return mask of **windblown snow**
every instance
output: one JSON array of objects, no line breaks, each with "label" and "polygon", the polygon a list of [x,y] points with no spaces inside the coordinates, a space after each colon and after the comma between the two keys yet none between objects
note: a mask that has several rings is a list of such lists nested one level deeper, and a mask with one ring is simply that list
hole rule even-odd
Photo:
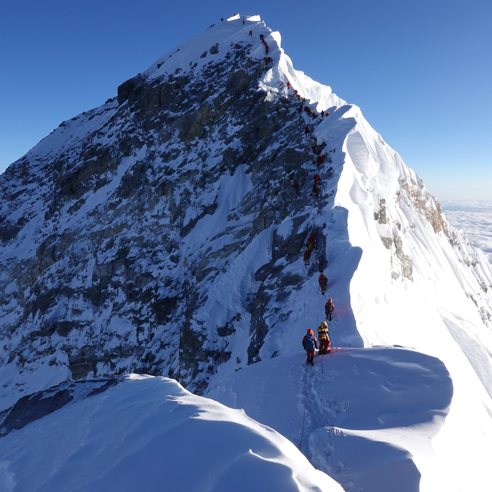
[{"label": "windblown snow", "polygon": [[[103,394],[80,399],[0,438],[0,483],[8,490],[114,490],[177,488],[183,476],[191,477],[188,490],[311,490],[343,490],[356,492],[489,491],[492,451],[492,268],[484,254],[446,220],[440,205],[421,180],[369,124],[358,107],[341,100],[328,88],[296,70],[280,45],[281,37],[256,16],[234,15],[165,54],[145,72],[119,86],[118,98],[64,123],[0,176],[0,277],[1,299],[0,409],[8,409],[22,397],[72,378],[108,377],[132,371],[170,377],[207,399],[191,394],[169,379],[132,376]],[[315,357],[315,367],[306,367],[301,337],[325,320],[324,305],[329,297],[336,303],[333,320],[329,322],[333,353]],[[327,259],[327,295],[321,295],[315,261],[319,254]],[[302,259],[309,233],[316,235],[316,248],[307,266]],[[320,193],[312,195],[314,176],[321,176]],[[56,457],[47,451],[61,441]]]},{"label": "windblown snow", "polygon": [[193,395],[171,379],[132,375],[101,394],[90,395],[92,383],[70,384],[75,398],[61,409],[3,437],[0,449],[0,489],[5,492],[51,492],[56,491],[89,492],[180,490],[191,492],[269,491],[278,489],[288,491],[343,491],[337,483],[311,465],[292,443],[273,430],[252,420],[241,411],[231,409],[211,400]]}]

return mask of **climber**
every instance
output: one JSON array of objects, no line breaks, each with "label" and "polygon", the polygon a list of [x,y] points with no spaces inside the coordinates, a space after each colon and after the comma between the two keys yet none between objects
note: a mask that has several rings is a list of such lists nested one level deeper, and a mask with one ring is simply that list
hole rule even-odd
[{"label": "climber", "polygon": [[315,244],[315,234],[312,232],[311,232],[306,244],[307,249],[310,251],[311,251],[314,249],[316,249]]},{"label": "climber", "polygon": [[309,265],[310,261],[310,259],[312,252],[311,250],[306,250],[304,253],[304,257],[303,257],[305,266],[306,265]]},{"label": "climber", "polygon": [[306,99],[304,98],[302,98],[302,103],[305,104]]},{"label": "climber", "polygon": [[311,133],[308,127],[306,125],[305,130],[305,135],[307,135]]},{"label": "climber", "polygon": [[332,316],[335,307],[333,302],[331,297],[325,305],[325,312],[328,319],[330,321],[332,320]]},{"label": "climber", "polygon": [[320,193],[320,189],[317,183],[315,182],[313,186],[313,189],[311,194],[315,196],[316,199],[319,193]]},{"label": "climber", "polygon": [[313,360],[315,355],[315,351],[318,347],[317,340],[312,329],[307,329],[307,333],[304,337],[302,342],[304,350],[306,351],[307,357],[307,363],[313,365],[314,365]]},{"label": "climber", "polygon": [[312,144],[312,149],[313,153],[316,153],[317,145],[317,141],[315,140]]},{"label": "climber", "polygon": [[251,29],[249,32],[250,37],[251,35],[252,37],[253,32]]},{"label": "climber", "polygon": [[287,81],[287,88],[290,89],[291,87],[291,85],[289,81]]},{"label": "climber", "polygon": [[221,18],[221,22],[222,21],[225,19]]},{"label": "climber", "polygon": [[318,270],[321,274],[327,266],[327,261],[322,254],[317,259]]},{"label": "climber", "polygon": [[264,37],[264,36],[265,35],[261,34],[259,35],[261,40],[263,41]]},{"label": "climber", "polygon": [[299,109],[298,110],[299,113],[301,113],[303,109],[303,106],[301,102]]},{"label": "climber", "polygon": [[243,19],[242,24],[245,25],[245,20],[244,21]]},{"label": "climber", "polygon": [[322,119],[324,116],[324,110],[322,110],[321,115]]},{"label": "climber", "polygon": [[329,337],[328,324],[324,320],[318,328],[319,350],[319,354],[328,354],[331,350],[331,341]]},{"label": "climber", "polygon": [[314,178],[314,184],[321,184],[319,183],[321,180],[321,178],[319,174],[317,174]]},{"label": "climber", "polygon": [[318,166],[322,165],[322,164],[324,161],[326,157],[326,155],[322,155],[317,157],[317,164]]},{"label": "climber", "polygon": [[324,295],[327,287],[328,281],[328,279],[322,272],[319,277],[319,283],[321,290],[322,295]]}]

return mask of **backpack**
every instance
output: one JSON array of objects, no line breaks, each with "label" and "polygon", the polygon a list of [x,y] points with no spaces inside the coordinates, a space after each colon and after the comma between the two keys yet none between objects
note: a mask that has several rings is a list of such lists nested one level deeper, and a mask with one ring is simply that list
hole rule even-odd
[{"label": "backpack", "polygon": [[315,348],[314,336],[311,334],[307,334],[304,340],[304,346],[307,352],[313,352]]}]

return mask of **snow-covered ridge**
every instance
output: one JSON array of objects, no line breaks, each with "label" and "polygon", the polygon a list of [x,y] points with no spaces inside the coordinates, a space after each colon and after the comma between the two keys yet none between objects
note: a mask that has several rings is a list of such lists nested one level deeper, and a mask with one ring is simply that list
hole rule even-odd
[{"label": "snow-covered ridge", "polygon": [[230,59],[230,47],[239,43],[253,46],[248,55],[259,60],[265,58],[265,48],[258,40],[260,35],[264,35],[270,49],[268,55],[273,59],[273,67],[265,73],[259,82],[259,89],[279,94],[279,84],[290,81],[311,104],[315,104],[318,111],[325,110],[334,106],[338,107],[343,106],[345,102],[332,93],[331,88],[318,83],[314,81],[303,73],[294,69],[291,60],[281,47],[281,36],[279,32],[272,31],[258,15],[252,16],[237,15],[213,25],[205,31],[168,52],[151,65],[142,75],[148,81],[170,75],[198,72],[207,65]]}]

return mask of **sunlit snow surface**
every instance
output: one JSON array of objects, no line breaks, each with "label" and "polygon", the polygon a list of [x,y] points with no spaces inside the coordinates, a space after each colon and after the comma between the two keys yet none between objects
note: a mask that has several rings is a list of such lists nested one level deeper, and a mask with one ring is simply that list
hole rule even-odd
[{"label": "sunlit snow surface", "polygon": [[480,248],[486,255],[492,264],[492,202],[479,200],[459,200],[457,201],[445,201],[441,202],[446,217],[453,226],[463,231],[467,234],[474,246]]},{"label": "sunlit snow surface", "polygon": [[442,475],[441,465],[432,450],[431,441],[444,423],[453,395],[453,387],[446,367],[438,359],[407,349],[392,347],[379,347],[370,349],[340,349],[331,354],[316,357],[314,367],[306,366],[301,353],[255,365],[237,374],[209,393],[211,396],[226,404],[244,409],[249,416],[274,428],[300,447],[314,465],[339,481],[347,491],[384,492],[411,492],[420,490],[421,475],[431,469]]},{"label": "sunlit snow surface", "polygon": [[322,492],[343,491],[337,483],[311,465],[292,443],[271,429],[254,421],[239,410],[233,410],[211,400],[192,395],[171,379],[131,375],[125,381],[101,394],[74,401],[57,411],[2,438],[0,446],[0,491],[5,492],[156,492],[160,491],[213,492]]}]

